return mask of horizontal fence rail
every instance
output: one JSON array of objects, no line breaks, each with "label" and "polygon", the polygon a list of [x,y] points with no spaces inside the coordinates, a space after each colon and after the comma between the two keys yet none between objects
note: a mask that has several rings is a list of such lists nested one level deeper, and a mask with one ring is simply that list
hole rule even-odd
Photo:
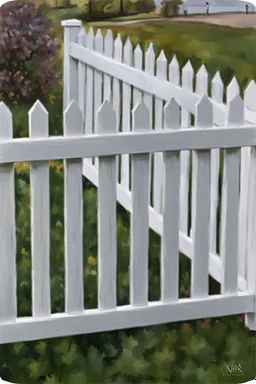
[{"label": "horizontal fence rail", "polygon": [[[238,256],[240,236],[239,217],[239,180],[241,146],[234,147],[234,138],[238,132],[256,132],[256,126],[244,126],[243,117],[244,103],[238,95],[228,103],[228,128],[217,128],[213,126],[213,105],[205,94],[196,107],[196,129],[182,130],[180,119],[180,107],[173,98],[165,106],[161,132],[150,133],[150,112],[142,99],[132,111],[132,133],[116,133],[117,114],[108,99],[102,104],[97,115],[97,135],[83,136],[83,115],[75,100],[70,103],[64,113],[64,137],[48,137],[48,113],[38,100],[29,113],[29,139],[12,139],[12,124],[11,113],[4,104],[0,103],[0,119],[3,132],[0,147],[2,160],[0,168],[0,200],[4,206],[8,195],[8,210],[2,209],[3,214],[0,221],[3,249],[0,254],[1,274],[0,285],[0,343],[96,332],[142,326],[207,317],[246,313],[248,326],[255,331],[255,277],[251,269],[255,264],[255,258],[251,255],[254,244],[251,240],[248,246],[249,258],[245,254],[249,269],[248,280],[238,275]],[[15,230],[13,166],[20,152],[23,161],[30,161],[32,265],[32,317],[21,318],[17,315],[16,278],[16,243]],[[65,313],[51,314],[50,308],[49,239],[49,174],[47,162],[55,151],[64,159],[65,253]],[[98,159],[97,179],[98,197],[98,309],[84,309],[83,249],[83,222],[82,193],[83,157],[86,152]],[[120,185],[117,181],[117,153],[126,154],[131,152],[131,207],[130,265],[130,305],[117,306],[116,266],[117,260],[116,225],[116,202]],[[225,142],[221,219],[221,257],[211,253],[210,245],[211,189],[210,176],[212,147],[210,142],[205,146],[202,136],[217,131],[218,140]],[[182,149],[190,147],[185,140],[202,143],[191,147],[195,158],[192,181],[192,237],[188,239],[179,229],[181,158]],[[161,300],[157,302],[148,302],[148,227],[157,216],[161,227]],[[163,153],[163,214],[159,216],[149,204],[150,182],[151,177],[150,154],[155,148]],[[183,299],[178,297],[179,273],[179,251],[183,243],[191,259],[191,298]],[[221,285],[221,294],[209,295],[208,272],[215,274]],[[249,219],[255,214],[252,194],[249,193],[248,231],[251,237],[253,220]],[[255,155],[250,159],[249,176],[249,185],[254,188]],[[14,152],[14,147],[5,151],[12,140],[16,145]],[[17,155],[8,158],[8,150]],[[213,145],[217,145],[212,134]],[[72,150],[72,139],[76,144]]]}]

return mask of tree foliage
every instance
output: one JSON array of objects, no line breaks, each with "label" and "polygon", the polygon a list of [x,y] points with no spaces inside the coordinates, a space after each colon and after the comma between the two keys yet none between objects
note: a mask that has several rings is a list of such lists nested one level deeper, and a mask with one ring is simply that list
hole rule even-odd
[{"label": "tree foliage", "polygon": [[58,81],[58,76],[54,66],[54,59],[57,53],[58,46],[56,40],[50,35],[51,22],[39,12],[33,3],[20,1],[9,2],[1,6],[0,33],[0,98],[3,100],[30,100],[34,98],[39,94],[46,95]]},{"label": "tree foliage", "polygon": [[177,16],[179,12],[180,6],[182,5],[183,1],[181,0],[163,0],[161,4],[160,14],[164,17],[168,17]]}]

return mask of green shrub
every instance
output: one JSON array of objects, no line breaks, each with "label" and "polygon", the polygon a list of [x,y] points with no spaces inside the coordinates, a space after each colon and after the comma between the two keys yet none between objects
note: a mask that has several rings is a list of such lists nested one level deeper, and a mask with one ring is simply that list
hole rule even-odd
[{"label": "green shrub", "polygon": [[[138,329],[133,329],[22,343],[9,344],[0,346],[0,377],[11,382],[31,384],[118,383],[224,383],[247,381],[255,376],[256,335],[244,327],[243,316],[234,316],[221,319],[206,319],[198,321],[157,326]],[[16,198],[18,310],[20,316],[31,315],[31,271],[29,167],[27,163],[17,163],[15,172]],[[50,162],[50,176],[51,224],[50,240],[52,312],[59,312],[64,310],[64,223],[63,200],[63,162]],[[97,301],[97,190],[84,179],[84,255],[85,301],[86,308],[96,308]],[[129,214],[118,205],[117,220],[118,278],[118,304],[128,304],[129,286],[128,268],[129,262]],[[150,300],[159,300],[159,268],[160,238],[150,231],[149,264],[149,274]],[[184,297],[189,294],[190,264],[189,260],[181,255],[180,262],[180,295]],[[226,364],[241,364],[244,377],[226,376]],[[220,287],[213,287],[211,291],[216,291]]]}]

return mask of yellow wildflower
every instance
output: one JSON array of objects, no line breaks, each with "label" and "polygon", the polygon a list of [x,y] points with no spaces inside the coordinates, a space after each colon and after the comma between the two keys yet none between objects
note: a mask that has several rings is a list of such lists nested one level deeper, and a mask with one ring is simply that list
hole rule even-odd
[{"label": "yellow wildflower", "polygon": [[54,103],[56,99],[56,97],[52,94],[50,94],[49,97],[50,103],[53,104],[54,104]]},{"label": "yellow wildflower", "polygon": [[95,266],[97,263],[96,259],[92,256],[89,256],[88,259],[88,264],[92,266]]}]

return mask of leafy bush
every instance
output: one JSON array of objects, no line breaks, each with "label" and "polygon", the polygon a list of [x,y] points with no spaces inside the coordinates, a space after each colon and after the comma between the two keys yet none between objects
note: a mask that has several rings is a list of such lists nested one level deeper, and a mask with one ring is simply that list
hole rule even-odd
[{"label": "leafy bush", "polygon": [[[143,328],[83,335],[30,342],[9,344],[0,346],[0,376],[5,380],[18,383],[34,384],[134,383],[227,383],[244,382],[255,377],[255,367],[256,335],[244,327],[243,316],[234,316],[220,319],[211,319]],[[17,163],[15,173],[16,197],[18,309],[19,316],[31,315],[31,269],[29,165],[25,163]],[[51,221],[50,242],[52,312],[64,311],[64,253],[63,168],[62,162],[50,162],[50,177]],[[86,308],[95,308],[97,300],[97,191],[84,178],[84,256],[85,302]],[[129,214],[118,205],[117,225],[118,273],[118,305],[128,303],[129,285],[128,267],[129,263]],[[159,237],[150,232],[149,263],[149,272],[150,300],[159,299],[159,260],[160,244]],[[188,296],[188,290],[190,264],[187,258],[181,256],[180,271],[180,296]],[[226,376],[226,364],[241,364],[243,376]]]},{"label": "leafy bush", "polygon": [[58,82],[58,75],[54,67],[54,59],[56,55],[58,46],[56,41],[50,34],[51,21],[49,20],[38,11],[33,3],[18,1],[5,3],[1,8],[0,31],[0,48],[1,52],[0,59],[0,98],[3,100],[10,100],[15,101],[20,100],[30,100],[35,98],[39,95],[46,95]]}]

